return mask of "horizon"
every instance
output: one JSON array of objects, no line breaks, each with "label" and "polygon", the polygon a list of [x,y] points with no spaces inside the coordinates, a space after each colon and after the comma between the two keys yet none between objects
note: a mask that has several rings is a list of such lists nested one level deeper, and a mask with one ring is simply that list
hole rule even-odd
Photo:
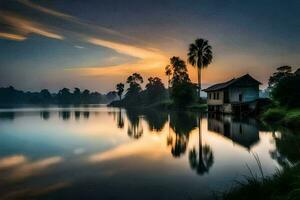
[{"label": "horizon", "polygon": [[[167,79],[164,73],[164,67],[168,64],[170,56],[179,56],[186,61],[189,44],[199,37],[207,39],[212,47],[214,58],[212,64],[203,70],[203,88],[241,76],[248,73],[264,85],[260,88],[265,88],[269,77],[277,67],[284,65],[291,65],[295,71],[300,65],[298,57],[300,50],[300,15],[298,11],[300,7],[300,1],[289,1],[289,4],[278,1],[261,1],[257,7],[257,1],[239,3],[230,1],[188,1],[184,2],[178,1],[130,1],[130,3],[122,1],[92,1],[88,4],[78,1],[72,1],[72,5],[67,1],[44,1],[17,0],[0,2],[0,72],[1,76],[0,83],[1,88],[11,86],[24,91],[37,91],[46,88],[53,92],[65,87],[72,89],[76,87],[106,93],[115,89],[115,85],[120,82],[125,83],[128,76],[135,72],[141,73],[145,80],[151,76],[158,76],[166,85]],[[196,83],[196,70],[188,64],[188,70],[192,81]]]}]

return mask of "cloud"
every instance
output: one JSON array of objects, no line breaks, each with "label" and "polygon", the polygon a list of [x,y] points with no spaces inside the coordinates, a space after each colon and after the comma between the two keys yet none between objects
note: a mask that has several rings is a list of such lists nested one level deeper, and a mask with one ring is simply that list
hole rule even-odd
[{"label": "cloud", "polygon": [[31,2],[27,0],[19,0],[17,1],[27,6],[40,11],[44,13],[59,17],[66,19],[72,19],[73,17],[73,16],[60,12],[47,8]]},{"label": "cloud", "polygon": [[5,169],[13,167],[21,164],[27,161],[26,157],[22,155],[12,155],[14,156],[5,157],[1,159],[0,160],[0,170],[3,169]]},{"label": "cloud", "polygon": [[32,34],[32,33],[44,36],[50,38],[61,40],[65,38],[63,36],[59,34],[54,32],[55,31],[50,30],[50,28],[36,22],[30,21],[24,18],[8,12],[1,12],[0,15],[0,19],[12,27],[18,32],[23,34],[24,35]]},{"label": "cloud", "polygon": [[147,58],[159,58],[163,57],[161,54],[153,50],[148,49],[144,48],[137,47],[132,45],[122,44],[123,43],[114,42],[97,38],[88,38],[87,41],[92,44],[97,45],[98,45],[112,49],[118,52],[118,53],[122,53],[131,56],[144,59]]},{"label": "cloud", "polygon": [[25,36],[11,33],[1,32],[0,33],[0,38],[5,39],[18,41],[22,41],[27,39]]}]

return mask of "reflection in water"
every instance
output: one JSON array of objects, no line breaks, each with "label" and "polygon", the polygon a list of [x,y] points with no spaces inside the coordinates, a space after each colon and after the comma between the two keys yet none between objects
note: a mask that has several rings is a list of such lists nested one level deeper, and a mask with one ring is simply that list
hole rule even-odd
[{"label": "reflection in water", "polygon": [[270,152],[273,159],[276,159],[281,166],[289,166],[293,164],[298,163],[300,160],[300,138],[299,133],[295,133],[285,129],[281,129],[281,133],[273,131],[273,136],[275,140],[276,148],[276,149]]},{"label": "reflection in water", "polygon": [[50,117],[50,112],[48,111],[42,111],[41,110],[40,115],[43,120],[48,120]]},{"label": "reflection in water", "polygon": [[120,107],[117,113],[117,127],[121,129],[125,128],[124,127],[124,123],[123,114],[121,109]]},{"label": "reflection in water", "polygon": [[[277,132],[271,133],[266,130],[260,132],[254,119],[239,119],[228,116],[207,116],[201,113],[189,112],[166,112],[151,110],[125,110],[118,108],[105,108],[78,107],[74,108],[59,108],[18,110],[17,112],[0,112],[0,116],[13,116],[13,121],[1,121],[0,126],[0,199],[104,199],[187,199],[186,193],[198,199],[211,199],[211,191],[219,191],[231,187],[232,183],[241,177],[249,174],[246,163],[255,171],[257,166],[251,152],[258,153],[267,175],[271,175],[281,164],[298,162],[300,153],[299,146],[300,139],[294,134],[281,134]],[[240,145],[232,145],[232,141]]]},{"label": "reflection in water", "polygon": [[202,128],[201,124],[202,120],[202,116],[201,114],[198,118],[199,143],[198,152],[198,160],[197,158],[197,154],[195,146],[189,153],[189,159],[190,165],[192,169],[196,170],[197,174],[202,175],[205,173],[208,173],[210,168],[212,167],[214,160],[213,154],[212,150],[210,146],[206,144],[203,147],[202,142]]},{"label": "reflection in water", "polygon": [[189,140],[189,136],[192,130],[194,130],[197,126],[197,119],[195,113],[189,112],[171,112],[170,115],[170,121],[169,125],[174,132],[176,136],[171,136],[167,138],[167,142],[171,147],[171,152],[174,157],[179,157],[186,152],[187,145]]},{"label": "reflection in water", "polygon": [[127,110],[127,112],[126,112],[129,123],[127,132],[129,137],[136,139],[139,139],[143,134],[143,128],[141,124],[139,112],[138,110],[133,109],[131,110]]},{"label": "reflection in water", "polygon": [[61,111],[60,113],[59,111],[59,115],[64,121],[65,119],[65,121],[70,119],[71,114],[70,111]]},{"label": "reflection in water", "polygon": [[259,140],[259,133],[257,125],[255,119],[247,118],[242,119],[236,118],[232,116],[226,115],[220,115],[210,114],[208,117],[208,130],[222,135],[236,143],[250,150],[252,146],[258,142]]},{"label": "reflection in water", "polygon": [[0,120],[13,120],[15,117],[15,113],[13,112],[0,112]]},{"label": "reflection in water", "polygon": [[150,131],[153,131],[160,132],[163,128],[168,119],[168,114],[165,112],[159,112],[161,111],[154,110],[150,109],[152,110],[144,110],[143,115],[145,116],[145,120],[147,121]]},{"label": "reflection in water", "polygon": [[76,120],[79,120],[81,115],[80,111],[75,111],[74,114]]}]

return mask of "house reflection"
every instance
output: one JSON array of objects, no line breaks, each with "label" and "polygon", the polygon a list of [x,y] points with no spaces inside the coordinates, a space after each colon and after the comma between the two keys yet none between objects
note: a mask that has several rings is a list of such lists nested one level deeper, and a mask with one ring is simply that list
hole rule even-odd
[{"label": "house reflection", "polygon": [[231,140],[235,143],[249,150],[251,149],[251,147],[259,141],[259,131],[256,122],[256,120],[252,118],[237,118],[233,116],[227,115],[208,114],[208,130],[222,135]]}]

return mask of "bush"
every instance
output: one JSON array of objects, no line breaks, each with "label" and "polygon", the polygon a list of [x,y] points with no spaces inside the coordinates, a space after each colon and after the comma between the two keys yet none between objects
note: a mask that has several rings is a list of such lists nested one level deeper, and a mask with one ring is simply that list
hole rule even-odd
[{"label": "bush", "polygon": [[300,110],[294,110],[287,112],[287,113],[284,119],[284,125],[293,129],[300,129]]},{"label": "bush", "polygon": [[192,83],[188,82],[186,82],[182,83],[173,85],[171,92],[171,97],[176,105],[179,106],[185,106],[194,102],[195,102],[196,98],[196,89],[194,85]]},{"label": "bush", "polygon": [[285,115],[285,110],[283,109],[275,108],[271,108],[273,109],[268,109],[262,116],[263,120],[270,122],[277,122],[283,119]]}]

